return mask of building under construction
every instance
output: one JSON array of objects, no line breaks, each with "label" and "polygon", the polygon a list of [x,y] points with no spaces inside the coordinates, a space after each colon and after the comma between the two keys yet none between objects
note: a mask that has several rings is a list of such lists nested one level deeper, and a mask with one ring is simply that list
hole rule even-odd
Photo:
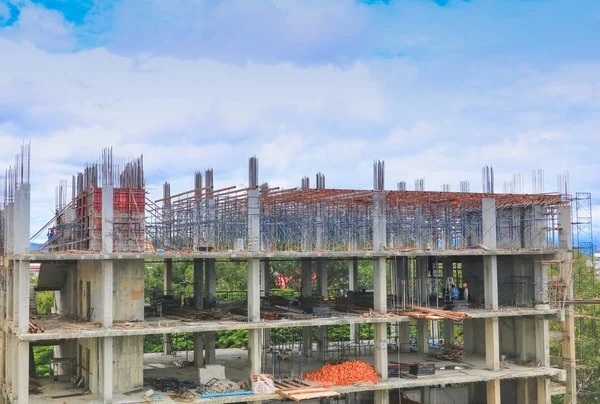
[{"label": "building under construction", "polygon": [[[578,396],[575,326],[571,197],[565,194],[512,194],[424,191],[422,181],[415,191],[385,189],[384,163],[374,163],[372,190],[327,189],[324,175],[318,173],[314,189],[306,176],[295,189],[269,188],[267,178],[259,181],[258,158],[248,159],[248,186],[214,189],[212,169],[190,174],[190,191],[171,194],[170,184],[164,183],[162,199],[147,199],[142,158],[116,161],[110,149],[56,189],[56,215],[39,231],[30,228],[29,146],[24,146],[3,182],[3,203],[0,212],[0,322],[0,364],[1,402],[148,402],[244,402],[292,399],[388,403],[550,403],[552,395],[564,397],[564,403],[575,404]],[[356,360],[373,366],[377,379],[344,383],[311,381],[310,373],[325,366]],[[219,269],[224,262],[244,263],[247,268],[247,289],[229,297],[217,288]],[[298,267],[298,294],[286,297],[273,286],[272,270],[285,261]],[[234,330],[247,331],[248,349],[235,355],[217,349],[217,333]],[[176,296],[172,272],[181,261],[194,265],[187,296]],[[33,347],[53,345],[50,377],[36,377]],[[157,366],[157,359],[144,354],[144,338],[162,335],[167,365]],[[163,264],[163,288],[157,291],[145,285],[146,266]],[[34,295],[48,291],[54,296],[52,314],[37,314]],[[182,357],[173,352],[175,336],[192,334],[194,345]],[[237,381],[236,388],[207,394],[217,378]],[[329,282],[332,261],[347,285],[342,291]],[[36,286],[32,287],[30,264],[40,264]],[[369,288],[359,281],[359,268],[368,268]],[[37,248],[29,243],[41,235],[48,240]],[[154,377],[160,369],[171,378]],[[347,330],[341,339],[333,330]],[[550,355],[553,340],[559,349]]]}]

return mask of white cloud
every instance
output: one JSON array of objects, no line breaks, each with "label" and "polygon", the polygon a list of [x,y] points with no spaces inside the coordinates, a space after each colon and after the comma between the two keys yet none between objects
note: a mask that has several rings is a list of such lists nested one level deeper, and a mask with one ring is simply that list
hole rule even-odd
[{"label": "white cloud", "polygon": [[5,36],[14,39],[32,42],[38,47],[42,49],[54,51],[65,51],[73,49],[76,44],[76,40],[73,35],[73,25],[65,20],[62,13],[48,9],[40,5],[27,1],[20,9],[20,13],[16,22],[12,25],[0,31],[0,36]]}]

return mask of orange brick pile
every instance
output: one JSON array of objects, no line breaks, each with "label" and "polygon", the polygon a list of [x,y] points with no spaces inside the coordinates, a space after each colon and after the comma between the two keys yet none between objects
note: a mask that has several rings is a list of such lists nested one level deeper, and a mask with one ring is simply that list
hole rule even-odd
[{"label": "orange brick pile", "polygon": [[359,382],[378,382],[380,379],[372,365],[359,361],[351,361],[335,365],[326,365],[318,370],[305,375],[304,379],[313,382],[324,383],[341,386]]}]

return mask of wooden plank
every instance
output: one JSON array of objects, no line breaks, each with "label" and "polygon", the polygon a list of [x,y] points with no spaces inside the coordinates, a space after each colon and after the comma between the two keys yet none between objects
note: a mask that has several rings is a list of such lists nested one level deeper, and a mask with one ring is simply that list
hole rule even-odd
[{"label": "wooden plank", "polygon": [[327,391],[329,392],[311,393],[301,394],[295,395],[291,397],[294,401],[298,401],[312,399],[330,397],[336,397],[341,395],[332,391]]}]

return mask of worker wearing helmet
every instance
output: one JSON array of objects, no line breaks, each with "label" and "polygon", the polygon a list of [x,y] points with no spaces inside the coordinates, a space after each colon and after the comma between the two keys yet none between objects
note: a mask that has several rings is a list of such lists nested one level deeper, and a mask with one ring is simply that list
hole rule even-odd
[{"label": "worker wearing helmet", "polygon": [[468,301],[469,299],[469,295],[468,286],[467,282],[463,282],[462,286],[463,288],[463,296],[465,301]]}]

